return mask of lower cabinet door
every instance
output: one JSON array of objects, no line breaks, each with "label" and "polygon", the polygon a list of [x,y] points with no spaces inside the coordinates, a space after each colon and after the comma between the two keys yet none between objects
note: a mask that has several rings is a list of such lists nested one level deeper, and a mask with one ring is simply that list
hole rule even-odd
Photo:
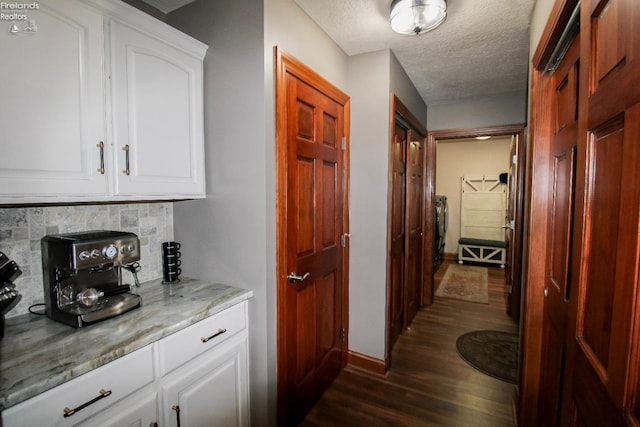
[{"label": "lower cabinet door", "polygon": [[247,342],[246,333],[242,333],[196,358],[185,366],[176,370],[162,380],[163,409],[164,421],[163,426],[249,426],[249,408],[247,366]]},{"label": "lower cabinet door", "polygon": [[158,426],[158,407],[157,403],[158,393],[152,389],[148,389],[135,394],[116,404],[104,411],[86,420],[77,426],[88,427],[109,427],[113,426],[124,427],[137,427]]}]

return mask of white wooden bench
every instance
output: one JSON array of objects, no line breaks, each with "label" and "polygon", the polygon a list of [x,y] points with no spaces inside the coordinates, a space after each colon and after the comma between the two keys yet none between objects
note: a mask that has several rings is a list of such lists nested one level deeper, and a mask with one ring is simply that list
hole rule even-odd
[{"label": "white wooden bench", "polygon": [[463,264],[464,261],[473,262],[484,263],[499,264],[501,268],[505,268],[506,256],[506,242],[502,241],[467,238],[460,238],[458,244],[458,263]]}]

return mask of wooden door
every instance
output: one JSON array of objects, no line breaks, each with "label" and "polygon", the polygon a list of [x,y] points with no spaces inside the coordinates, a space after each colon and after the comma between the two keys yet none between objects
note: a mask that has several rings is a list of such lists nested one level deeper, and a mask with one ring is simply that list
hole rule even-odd
[{"label": "wooden door", "polygon": [[552,122],[554,129],[550,150],[552,170],[550,200],[548,204],[547,273],[545,280],[542,334],[543,348],[541,386],[545,391],[541,397],[541,426],[555,426],[559,424],[560,405],[563,388],[564,363],[567,356],[566,340],[574,338],[566,333],[569,302],[574,295],[570,288],[570,252],[572,241],[576,159],[578,134],[579,39],[576,38],[552,78],[551,86],[553,94],[550,98],[555,118]]},{"label": "wooden door", "polygon": [[587,426],[639,425],[640,419],[640,376],[639,275],[640,245],[639,238],[640,213],[640,25],[640,3],[636,0],[591,0],[582,2],[581,19],[581,67],[583,74],[581,92],[587,99],[581,104],[584,121],[584,139],[579,147],[578,159],[585,159],[580,166],[577,182],[584,183],[583,192],[576,200],[576,216],[585,220],[580,235],[581,243],[579,251],[574,251],[574,262],[580,275],[576,283],[580,297],[570,300],[575,318],[575,352],[571,394],[567,399],[564,420],[572,425]]},{"label": "wooden door", "polygon": [[520,131],[512,135],[510,147],[510,163],[508,179],[509,196],[508,200],[507,235],[507,258],[505,271],[506,285],[507,313],[517,323],[520,319],[520,309],[522,290],[522,282],[524,219],[524,191],[526,156],[524,132]]},{"label": "wooden door", "polygon": [[517,138],[512,135],[510,145],[510,162],[508,170],[507,187],[507,214],[505,218],[505,224],[503,227],[505,230],[505,241],[506,245],[505,252],[505,295],[505,303],[507,308],[507,312],[513,317],[513,304],[511,300],[511,295],[513,290],[514,276],[513,262],[515,258],[514,253],[515,246],[514,243],[514,231],[512,227],[515,225],[515,203],[517,191],[516,184],[516,175],[517,171],[515,158],[517,157]]},{"label": "wooden door", "polygon": [[391,348],[405,327],[405,272],[406,262],[405,258],[406,188],[406,148],[408,137],[408,129],[396,122],[391,148],[390,207],[390,242],[388,268],[389,286],[389,314],[390,344]]},{"label": "wooden door", "polygon": [[405,326],[409,327],[421,304],[422,298],[423,276],[423,240],[425,191],[425,138],[414,129],[410,129],[408,141],[406,148],[406,236],[405,241],[406,263],[405,271],[406,275],[404,300]]},{"label": "wooden door", "polygon": [[347,142],[348,98],[299,62],[277,51],[278,75],[277,95],[278,139],[278,284],[278,354],[279,414],[280,424],[296,424],[312,406],[346,363],[347,296],[345,234],[347,229]]}]

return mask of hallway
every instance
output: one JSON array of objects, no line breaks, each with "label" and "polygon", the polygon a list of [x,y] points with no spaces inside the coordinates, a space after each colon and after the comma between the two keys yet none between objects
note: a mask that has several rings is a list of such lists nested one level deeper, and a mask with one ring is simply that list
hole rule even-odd
[{"label": "hallway", "polygon": [[[458,356],[455,345],[457,337],[466,332],[484,329],[517,332],[517,325],[506,315],[504,297],[504,270],[496,267],[489,267],[489,304],[472,303],[436,297],[434,306],[420,309],[410,329],[399,338],[393,351],[391,368],[385,379],[347,370],[341,373],[300,425],[309,427],[316,426],[459,426],[490,427],[513,426],[512,407],[511,403],[515,386],[481,373],[470,366]],[[445,261],[436,273],[435,282],[437,287],[450,261]]]}]

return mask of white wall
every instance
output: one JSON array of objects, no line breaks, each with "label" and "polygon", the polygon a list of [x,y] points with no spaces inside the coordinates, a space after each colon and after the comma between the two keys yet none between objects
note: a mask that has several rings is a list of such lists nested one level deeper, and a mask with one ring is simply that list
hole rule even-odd
[{"label": "white wall", "polygon": [[395,94],[412,113],[419,122],[426,128],[427,126],[427,106],[397,59],[393,52],[390,52],[390,91]]},{"label": "white wall", "polygon": [[449,103],[430,104],[427,125],[429,131],[448,129],[463,129],[501,125],[526,123],[526,92],[491,97],[456,100]]},{"label": "white wall", "polygon": [[349,349],[384,361],[388,357],[386,345],[387,288],[386,284],[388,179],[391,93],[395,93],[421,123],[425,123],[427,107],[392,52],[387,50],[353,56],[349,58],[349,92],[352,101],[351,128],[351,186],[350,219],[351,244],[350,249],[350,322]]},{"label": "white wall", "polygon": [[436,194],[447,196],[449,216],[449,221],[445,241],[445,253],[458,254],[458,241],[460,237],[460,216],[461,180],[462,176],[476,177],[481,176],[496,176],[504,172],[508,172],[510,152],[510,137],[481,141],[469,140],[457,142],[442,141],[437,143],[436,174]]},{"label": "white wall", "polygon": [[387,309],[386,298],[387,199],[388,162],[389,150],[389,64],[390,52],[386,50],[351,57],[349,63],[349,89],[352,97],[351,136],[350,265],[350,307],[349,344],[350,350],[384,360],[386,352],[385,343],[386,329],[385,325]]},{"label": "white wall", "polygon": [[183,271],[195,277],[220,281],[253,290],[254,296],[250,301],[251,400],[252,426],[275,425],[277,376],[276,366],[275,201],[275,115],[273,46],[277,45],[306,64],[343,91],[347,85],[347,57],[324,32],[320,30],[292,0],[245,0],[241,2],[200,0],[169,15],[168,22],[210,45],[205,64],[205,137],[207,161],[207,200],[180,202],[174,206],[176,239],[183,244]]},{"label": "white wall", "polygon": [[530,28],[530,48],[529,55],[531,59],[534,54],[547,22],[554,4],[555,0],[536,0],[533,10]]},{"label": "white wall", "polygon": [[174,204],[174,218],[175,238],[182,243],[184,275],[221,282],[253,290],[254,296],[249,302],[251,405],[252,425],[274,424],[275,412],[269,402],[275,398],[270,377],[275,376],[275,367],[269,364],[267,355],[275,350],[268,324],[273,313],[268,312],[269,300],[275,297],[268,290],[269,278],[267,244],[272,226],[267,214],[267,182],[271,181],[265,160],[270,149],[265,143],[265,124],[267,120],[264,89],[263,0],[244,0],[239,2],[200,0],[167,16],[168,22],[209,45],[204,67],[204,106],[207,200],[178,202]]}]

